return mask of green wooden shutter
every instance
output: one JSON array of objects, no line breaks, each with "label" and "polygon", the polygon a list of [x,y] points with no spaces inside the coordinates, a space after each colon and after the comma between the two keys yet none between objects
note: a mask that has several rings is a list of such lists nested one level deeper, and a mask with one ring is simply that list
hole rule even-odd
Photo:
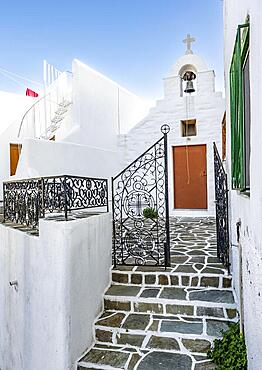
[{"label": "green wooden shutter", "polygon": [[231,158],[232,180],[232,188],[241,190],[245,189],[244,153],[244,128],[243,119],[244,115],[243,108],[243,77],[242,70],[249,43],[249,24],[248,24],[238,26],[238,27],[235,45],[230,70],[230,96],[231,130]]}]

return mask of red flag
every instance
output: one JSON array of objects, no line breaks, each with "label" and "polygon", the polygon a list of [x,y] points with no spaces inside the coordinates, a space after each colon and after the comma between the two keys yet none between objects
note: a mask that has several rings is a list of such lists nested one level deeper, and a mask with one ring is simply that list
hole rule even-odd
[{"label": "red flag", "polygon": [[26,90],[26,96],[37,97],[38,97],[38,93],[37,93],[32,90],[28,88]]}]

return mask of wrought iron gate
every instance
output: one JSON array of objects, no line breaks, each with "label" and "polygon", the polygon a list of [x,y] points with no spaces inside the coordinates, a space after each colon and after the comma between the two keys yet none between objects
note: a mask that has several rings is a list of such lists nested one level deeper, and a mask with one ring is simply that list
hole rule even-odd
[{"label": "wrought iron gate", "polygon": [[[164,136],[114,178],[112,178],[113,227],[113,251],[114,265],[159,265],[170,266],[170,261],[169,214],[168,203],[168,178],[167,155],[167,135],[170,129],[168,125],[164,125],[160,128]],[[144,212],[145,208],[149,208],[154,217],[146,218]]]},{"label": "wrought iron gate", "polygon": [[225,171],[217,148],[215,143],[213,143],[214,149],[214,162],[215,184],[215,192],[216,214],[217,243],[217,253],[218,257],[228,270],[230,266],[229,261],[229,236],[228,213],[228,190],[227,175]]}]

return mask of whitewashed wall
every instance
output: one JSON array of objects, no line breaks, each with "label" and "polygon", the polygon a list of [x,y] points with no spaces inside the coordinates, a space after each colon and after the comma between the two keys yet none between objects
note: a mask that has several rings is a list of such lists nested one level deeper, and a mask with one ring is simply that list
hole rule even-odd
[{"label": "whitewashed wall", "polygon": [[[170,75],[164,79],[164,87],[165,95],[164,99],[157,101],[155,107],[151,109],[147,117],[146,117],[125,135],[120,135],[118,144],[120,156],[122,160],[121,164],[123,168],[130,163],[161,137],[160,127],[166,123],[170,125],[171,130],[168,136],[169,154],[168,152],[169,166],[169,180],[170,214],[173,215],[202,216],[209,215],[214,215],[214,183],[213,160],[213,140],[217,143],[219,150],[221,150],[221,124],[225,108],[225,102],[220,92],[215,92],[215,85],[214,72],[209,70],[203,71],[205,64],[200,58],[194,55],[187,55],[178,60],[171,70]],[[174,210],[173,160],[172,147],[180,145],[193,145],[196,144],[207,144],[207,176],[208,210]],[[198,93],[194,96],[180,97],[180,79],[177,75],[184,65],[194,65],[196,70],[200,70],[197,79],[197,87]],[[193,136],[189,139],[182,137],[181,126],[181,120],[194,117],[197,121],[197,136]]]},{"label": "whitewashed wall", "polygon": [[[91,344],[93,339],[93,321],[102,309],[103,294],[110,281],[111,251],[111,215],[107,213],[79,220],[63,222],[40,220],[40,237],[30,236],[23,232],[0,225],[0,320],[1,324],[0,337],[0,370],[57,370],[74,369],[75,362]],[[18,280],[18,290],[10,286],[9,281]]]},{"label": "whitewashed wall", "polygon": [[151,103],[136,96],[105,76],[81,62],[75,59],[72,66],[73,76],[73,115],[71,123],[73,127],[60,138],[64,141],[68,141],[80,144],[90,145],[110,150],[116,150],[116,135],[127,131],[147,114]]},{"label": "whitewashed wall", "polygon": [[73,143],[57,142],[32,139],[25,139],[23,142],[23,146],[19,163],[17,168],[17,172],[15,176],[12,176],[12,179],[45,176],[63,175],[64,174],[91,177],[98,177],[109,178],[116,172],[117,156],[116,152],[105,150],[91,146],[74,144]]},{"label": "whitewashed wall", "polygon": [[15,122],[20,123],[23,115],[28,108],[35,102],[35,98],[29,97],[28,96],[0,91],[0,120],[1,118],[0,127],[0,135],[11,125]]},{"label": "whitewashed wall", "polygon": [[[248,13],[250,17],[250,68],[251,90],[251,187],[250,198],[235,191],[230,191],[231,242],[237,246],[236,233],[236,223],[241,220],[240,239],[243,253],[242,258],[243,295],[245,332],[248,354],[249,369],[260,370],[262,362],[262,290],[262,184],[261,157],[262,127],[261,123],[262,111],[261,97],[262,91],[262,29],[261,25],[262,9],[260,0],[224,0],[224,44],[227,109],[227,143],[227,168],[230,176],[231,165],[230,160],[231,153],[230,148],[230,106],[229,83],[229,71],[238,24],[244,24]],[[240,302],[238,273],[239,258],[238,247],[234,246],[232,265],[235,288]]]}]

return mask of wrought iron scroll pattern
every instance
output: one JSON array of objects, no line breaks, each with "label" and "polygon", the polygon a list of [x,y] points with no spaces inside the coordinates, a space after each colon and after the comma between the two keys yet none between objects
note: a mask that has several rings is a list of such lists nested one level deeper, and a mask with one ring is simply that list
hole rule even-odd
[{"label": "wrought iron scroll pattern", "polygon": [[[169,220],[167,216],[168,208],[168,194],[166,185],[167,179],[167,131],[163,137],[152,146],[112,180],[113,204],[113,239],[114,245],[113,256],[115,265],[169,265],[170,261],[169,250]],[[143,210],[148,207],[153,208],[157,211],[157,219],[146,219],[143,215]]]},{"label": "wrought iron scroll pattern", "polygon": [[34,228],[38,228],[39,218],[44,217],[46,213],[63,213],[68,220],[68,212],[78,210],[101,207],[108,209],[108,183],[106,179],[92,178],[65,175],[67,176],[45,177],[39,178],[4,182],[3,188],[4,192],[4,221],[9,221],[25,225]]},{"label": "wrought iron scroll pattern", "polygon": [[215,185],[215,193],[216,215],[217,243],[217,253],[218,257],[225,267],[229,270],[230,266],[229,259],[229,236],[228,213],[228,188],[227,175],[225,171],[217,148],[214,142],[214,163]]}]

